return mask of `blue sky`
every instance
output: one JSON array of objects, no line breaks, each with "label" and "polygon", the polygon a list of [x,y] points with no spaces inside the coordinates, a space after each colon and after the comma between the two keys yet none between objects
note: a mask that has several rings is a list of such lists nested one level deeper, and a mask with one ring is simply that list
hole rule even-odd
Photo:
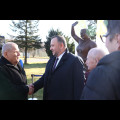
[{"label": "blue sky", "polygon": [[[48,35],[48,31],[53,28],[55,30],[59,29],[61,31],[66,35],[70,37],[71,37],[71,27],[72,23],[73,23],[77,20],[40,20],[39,25],[39,34],[42,39],[42,41],[46,41],[46,36]],[[13,34],[13,33],[10,29],[9,24],[11,24],[11,20],[0,20],[0,35],[6,36],[4,37],[7,39],[10,37],[6,34],[8,33]]]}]

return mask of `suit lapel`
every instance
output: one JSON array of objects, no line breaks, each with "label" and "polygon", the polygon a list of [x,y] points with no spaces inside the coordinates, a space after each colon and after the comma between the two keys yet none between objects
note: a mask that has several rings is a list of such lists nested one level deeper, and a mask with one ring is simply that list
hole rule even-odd
[{"label": "suit lapel", "polygon": [[51,61],[50,68],[50,74],[52,71],[52,69],[56,58],[54,56]]},{"label": "suit lapel", "polygon": [[61,66],[64,64],[64,60],[60,60],[60,61],[55,70],[56,70]]},{"label": "suit lapel", "polygon": [[62,57],[60,61],[55,70],[55,71],[61,67],[63,64],[64,66],[64,63],[66,60],[68,56],[67,55],[68,51],[66,49],[66,51]]}]

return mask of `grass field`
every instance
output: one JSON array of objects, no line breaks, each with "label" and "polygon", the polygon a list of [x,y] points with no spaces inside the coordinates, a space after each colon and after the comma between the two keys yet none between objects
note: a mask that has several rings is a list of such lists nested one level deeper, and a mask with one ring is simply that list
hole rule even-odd
[{"label": "grass field", "polygon": [[[37,61],[36,60],[32,58],[33,59],[29,58],[28,60],[28,64],[23,66],[25,67],[24,68],[27,76],[27,80],[28,84],[32,83],[32,79],[31,74],[39,75],[43,75],[43,74],[45,71],[46,64],[47,62],[46,58],[42,58],[41,62],[35,62],[33,61]],[[37,91],[34,95],[34,97],[38,99],[38,100],[42,100],[43,98],[43,89],[41,89]],[[40,78],[38,77],[34,77],[34,82]],[[27,97],[31,98],[33,96],[30,95]],[[32,60],[33,62],[31,62]],[[44,59],[46,60],[43,60]]]}]

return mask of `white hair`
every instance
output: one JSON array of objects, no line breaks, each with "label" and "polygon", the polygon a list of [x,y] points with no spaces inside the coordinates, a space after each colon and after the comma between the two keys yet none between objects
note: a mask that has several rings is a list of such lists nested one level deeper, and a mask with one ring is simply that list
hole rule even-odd
[{"label": "white hair", "polygon": [[17,47],[18,49],[18,45],[16,43],[12,42],[9,42],[5,43],[2,47],[2,54],[4,57],[4,52],[9,51],[10,51],[14,48],[12,47]]}]

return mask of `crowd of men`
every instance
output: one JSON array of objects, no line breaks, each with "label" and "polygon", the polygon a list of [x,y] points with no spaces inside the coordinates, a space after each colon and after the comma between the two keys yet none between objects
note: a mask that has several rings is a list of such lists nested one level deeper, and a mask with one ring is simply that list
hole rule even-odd
[{"label": "crowd of men", "polygon": [[120,20],[107,20],[107,32],[104,36],[106,39],[105,45],[109,52],[109,53],[97,47],[96,43],[91,40],[86,33],[86,29],[82,29],[80,33],[81,37],[78,37],[75,33],[74,28],[77,24],[77,22],[73,23],[71,29],[71,34],[74,39],[78,42],[77,50],[78,54],[77,56],[69,52],[66,41],[64,37],[59,35],[56,35],[51,38],[50,49],[53,55],[50,58],[46,66],[45,72],[42,77],[35,82],[31,84],[27,85],[27,79],[24,67],[21,66],[19,57],[20,57],[19,47],[16,43],[10,42],[5,43],[2,47],[2,56],[0,59],[0,100],[28,100],[28,95],[32,95],[40,89],[43,88],[43,100],[119,100],[120,98],[120,66],[119,68],[120,60]]}]

